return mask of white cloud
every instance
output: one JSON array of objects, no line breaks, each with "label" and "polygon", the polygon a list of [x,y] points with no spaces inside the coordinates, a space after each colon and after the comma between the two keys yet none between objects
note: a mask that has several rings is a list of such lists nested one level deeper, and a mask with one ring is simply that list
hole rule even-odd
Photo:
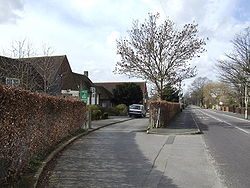
[{"label": "white cloud", "polygon": [[[81,73],[85,70],[89,70],[90,78],[94,81],[118,81],[128,79],[124,76],[116,75],[112,73],[117,60],[116,49],[116,39],[127,34],[126,32],[130,29],[133,19],[137,19],[144,21],[147,17],[149,12],[160,12],[162,21],[166,17],[174,21],[177,25],[181,25],[195,21],[199,24],[200,36],[205,38],[210,37],[206,47],[208,51],[202,55],[201,58],[193,60],[191,64],[197,66],[198,76],[209,76],[209,78],[215,78],[214,65],[217,59],[222,58],[225,52],[230,52],[231,48],[230,41],[237,32],[250,25],[250,20],[248,12],[249,8],[244,8],[249,0],[156,0],[128,0],[124,1],[104,0],[45,0],[41,1],[25,0],[0,0],[0,6],[1,10],[0,15],[1,44],[0,49],[8,47],[11,41],[27,38],[35,44],[36,48],[40,47],[42,43],[46,43],[55,49],[55,55],[63,54],[67,55],[73,71]],[[4,24],[6,23],[16,23],[14,24]]]},{"label": "white cloud", "polygon": [[107,41],[108,46],[114,47],[115,45],[116,47],[116,40],[119,39],[120,35],[120,33],[116,31],[112,31],[107,37],[106,41]]},{"label": "white cloud", "polygon": [[20,18],[19,13],[23,8],[23,4],[22,0],[0,0],[0,24],[3,23],[16,23],[16,20]]}]

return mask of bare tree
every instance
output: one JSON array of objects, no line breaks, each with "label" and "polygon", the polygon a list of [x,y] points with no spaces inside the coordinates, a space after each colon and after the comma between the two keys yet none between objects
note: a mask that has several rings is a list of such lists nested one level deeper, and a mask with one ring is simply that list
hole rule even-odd
[{"label": "bare tree", "polygon": [[[5,56],[8,56],[19,60],[21,61],[12,61],[16,63],[11,63],[12,69],[6,69],[5,74],[6,75],[6,71],[11,70],[14,77],[20,79],[20,87],[24,89],[31,90],[43,90],[43,92],[47,93],[48,89],[51,84],[51,77],[54,71],[55,66],[53,62],[52,63],[50,55],[54,52],[52,48],[45,44],[42,46],[42,50],[41,54],[44,56],[42,58],[38,58],[34,57],[39,53],[35,51],[33,45],[26,39],[18,41],[14,41],[9,49],[3,51]],[[2,59],[2,67],[7,66],[6,61],[4,64],[5,59]],[[38,77],[42,78],[43,81],[38,81]]]},{"label": "bare tree", "polygon": [[190,88],[191,90],[191,98],[193,103],[197,105],[203,106],[204,104],[204,88],[207,84],[211,82],[211,80],[210,80],[206,77],[199,77],[195,79],[192,83]]},{"label": "bare tree", "polygon": [[52,85],[54,82],[51,80],[55,80],[51,77],[55,76],[54,73],[55,69],[55,65],[52,58],[51,59],[51,54],[53,54],[54,50],[50,47],[48,45],[44,44],[43,47],[43,58],[38,58],[33,60],[36,68],[38,70],[44,81],[43,84],[43,91],[44,93],[48,93],[49,89]]},{"label": "bare tree", "polygon": [[235,87],[234,88],[238,91],[238,97],[242,99],[241,101],[241,105],[244,103],[245,91],[248,85],[249,88],[250,83],[249,79],[250,73],[250,27],[248,27],[241,33],[237,34],[233,40],[231,41],[233,45],[233,49],[232,53],[228,54],[226,54],[227,59],[225,60],[218,60],[217,67],[218,67],[219,75],[221,81]]},{"label": "bare tree", "polygon": [[128,33],[129,34],[128,38],[122,38],[117,41],[117,53],[121,57],[120,61],[116,63],[115,73],[123,74],[134,77],[145,79],[151,82],[156,88],[159,99],[162,99],[165,86],[169,83],[174,85],[181,82],[183,80],[194,76],[196,73],[195,67],[190,67],[192,66],[187,62],[206,50],[202,47],[205,45],[205,41],[197,37],[198,32],[197,27],[199,25],[191,24],[187,24],[180,30],[176,29],[174,23],[167,19],[162,24],[158,24],[159,14],[154,15],[149,13],[149,18],[144,23],[140,24],[138,20],[134,22],[132,28]]},{"label": "bare tree", "polygon": [[235,105],[235,99],[234,94],[235,96],[234,90],[226,84],[221,82],[212,82],[205,85],[203,91],[205,104],[208,106],[212,107],[212,105],[219,105],[222,101],[224,106],[230,106]]},{"label": "bare tree", "polygon": [[30,57],[36,55],[36,53],[33,47],[32,43],[25,38],[25,39],[18,41],[17,40],[12,42],[11,49],[10,47],[9,52],[11,57],[19,58]]},{"label": "bare tree", "polygon": [[26,62],[22,62],[16,59],[9,58],[0,56],[0,82],[4,84],[7,84],[24,89],[34,91],[38,89],[41,84],[41,78],[36,70],[30,64]]},{"label": "bare tree", "polygon": [[[30,90],[34,90],[36,89],[38,85],[37,78],[37,74],[38,73],[34,72],[34,68],[28,63],[15,60],[16,59],[10,61],[12,62],[11,64],[9,59],[3,58],[1,60],[1,69],[2,77],[4,73],[5,77],[7,75],[12,79],[17,79],[20,81],[19,86],[20,87],[24,89]],[[24,40],[17,41],[13,41],[10,48],[6,50],[3,50],[3,55],[8,57],[15,58],[29,57],[36,54],[33,48],[31,43],[26,39],[22,39]],[[10,67],[5,67],[8,66]]]}]

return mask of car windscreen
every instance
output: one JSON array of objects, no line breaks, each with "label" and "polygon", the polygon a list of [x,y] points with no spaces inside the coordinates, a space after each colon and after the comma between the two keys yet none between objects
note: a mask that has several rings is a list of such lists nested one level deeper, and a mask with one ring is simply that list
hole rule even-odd
[{"label": "car windscreen", "polygon": [[141,106],[136,105],[133,105],[129,106],[129,109],[135,109],[140,110],[141,108]]}]

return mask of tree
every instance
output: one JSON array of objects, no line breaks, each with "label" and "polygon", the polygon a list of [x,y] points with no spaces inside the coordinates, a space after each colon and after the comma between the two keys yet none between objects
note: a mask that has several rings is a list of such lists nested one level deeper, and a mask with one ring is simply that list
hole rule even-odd
[{"label": "tree", "polygon": [[31,42],[26,39],[22,39],[24,40],[14,41],[13,41],[10,49],[8,49],[9,53],[10,58],[11,57],[18,58],[30,57],[36,55],[36,53]]},{"label": "tree", "polygon": [[[16,67],[14,68],[18,74],[19,75],[15,75],[20,81],[20,87],[24,89],[30,90],[34,90],[36,88],[42,88],[43,92],[47,93],[50,87],[54,84],[49,81],[53,74],[55,68],[55,64],[51,61],[51,57],[50,56],[53,52],[52,48],[45,44],[43,44],[41,54],[45,57],[43,58],[31,58],[31,56],[34,56],[38,54],[38,52],[34,50],[32,43],[26,39],[22,39],[24,40],[16,41],[12,42],[10,49],[6,50],[9,52],[3,51],[3,52],[5,56],[10,56],[8,57],[16,58],[20,60],[20,63],[14,63],[11,65]],[[31,70],[35,69],[34,68],[38,71],[43,80],[43,83],[39,82],[37,82],[37,79],[38,75],[33,73],[35,72]]]},{"label": "tree", "polygon": [[163,92],[163,98],[161,99],[171,102],[179,102],[179,91],[175,88],[169,83],[168,83],[164,89]]},{"label": "tree", "polygon": [[128,106],[132,104],[138,104],[142,103],[143,97],[143,93],[139,85],[138,85],[134,83],[123,83],[125,84],[117,85],[115,89],[113,89],[113,95],[114,97],[113,102],[116,104],[125,104]]},{"label": "tree", "polygon": [[234,93],[235,95],[234,90],[227,85],[227,84],[220,82],[213,82],[206,84],[203,88],[204,102],[208,107],[213,105],[217,105],[220,103],[218,102],[223,102],[223,105],[230,106],[235,105],[235,100],[233,99]]},{"label": "tree", "polygon": [[192,103],[197,105],[202,106],[204,105],[204,88],[207,84],[211,82],[207,77],[199,77],[197,78],[192,82],[190,90],[191,90],[191,99]]},{"label": "tree", "polygon": [[38,70],[39,68],[39,72],[43,79],[44,80],[43,85],[43,92],[48,94],[49,88],[53,86],[54,82],[51,82],[51,77],[55,75],[54,74],[55,64],[50,56],[53,52],[53,49],[50,47],[44,44],[43,47],[43,54],[45,57],[38,60],[34,62],[35,65]]},{"label": "tree", "polygon": [[198,31],[197,29],[198,25],[194,24],[187,24],[180,30],[176,29],[174,23],[170,20],[166,19],[162,24],[158,24],[159,14],[154,15],[149,13],[149,18],[144,23],[140,24],[138,20],[134,22],[132,28],[128,33],[129,34],[128,38],[122,38],[117,41],[117,54],[120,55],[120,61],[116,63],[115,73],[124,74],[132,77],[136,77],[148,80],[155,86],[157,93],[159,99],[163,99],[163,93],[165,85],[169,83],[173,85],[179,83],[183,80],[192,77],[196,74],[195,67],[190,67],[192,66],[187,62],[206,50],[202,47],[205,45],[205,41],[197,36]]},{"label": "tree", "polygon": [[0,56],[0,83],[6,84],[6,83],[13,86],[33,91],[38,90],[42,87],[38,87],[41,85],[42,79],[38,72],[29,63],[20,61],[19,60]]},{"label": "tree", "polygon": [[[13,60],[11,64],[10,65],[10,61],[5,58],[1,58],[1,73],[9,77],[18,79],[20,81],[19,86],[20,87],[24,89],[30,90],[34,90],[38,88],[38,84],[40,84],[37,80],[37,73],[33,71],[34,69],[29,63],[20,61]],[[25,39],[18,41],[13,41],[10,49],[7,50],[7,52],[3,50],[3,55],[8,56],[12,58],[17,58],[30,57],[30,56],[35,54],[35,53],[30,42]],[[11,69],[9,68],[3,68],[6,66],[11,66]],[[10,71],[11,70],[11,72],[7,72]]]},{"label": "tree", "polygon": [[248,79],[250,75],[250,27],[248,27],[242,32],[236,35],[232,41],[233,49],[232,53],[226,54],[227,59],[225,60],[218,60],[217,64],[219,75],[220,80],[223,82],[232,86],[237,90],[238,94],[238,98],[242,99],[240,104],[244,104],[243,100],[245,93],[245,89],[250,86],[250,82]]}]

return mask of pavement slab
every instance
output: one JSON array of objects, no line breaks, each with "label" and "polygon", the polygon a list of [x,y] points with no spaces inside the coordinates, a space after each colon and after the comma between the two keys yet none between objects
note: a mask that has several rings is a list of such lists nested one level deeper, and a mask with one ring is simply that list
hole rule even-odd
[{"label": "pavement slab", "polygon": [[[100,187],[118,187],[159,188],[163,187],[178,188],[225,188],[218,175],[213,163],[213,159],[209,155],[202,135],[156,134],[147,134],[144,131],[147,126],[148,118],[137,118],[129,121],[125,118],[121,123],[112,124],[113,120],[99,121],[93,122],[92,126],[96,131],[93,132],[74,141],[67,149],[60,153],[51,172],[48,177],[48,185],[44,187],[60,188],[75,187],[91,187],[95,188]],[[190,112],[187,108],[184,113],[176,118],[175,124],[172,124],[171,129],[177,129],[179,130],[183,128],[192,129],[196,126],[194,118],[190,118]],[[108,121],[110,126],[106,125]]]},{"label": "pavement slab", "polygon": [[176,115],[176,116],[169,124],[164,127],[158,128],[154,128],[149,130],[148,133],[153,134],[163,134],[167,135],[172,134],[176,134],[180,135],[187,134],[196,134],[200,133],[200,129],[199,129],[195,120],[193,114],[192,110],[188,107],[185,109],[180,113]]}]

